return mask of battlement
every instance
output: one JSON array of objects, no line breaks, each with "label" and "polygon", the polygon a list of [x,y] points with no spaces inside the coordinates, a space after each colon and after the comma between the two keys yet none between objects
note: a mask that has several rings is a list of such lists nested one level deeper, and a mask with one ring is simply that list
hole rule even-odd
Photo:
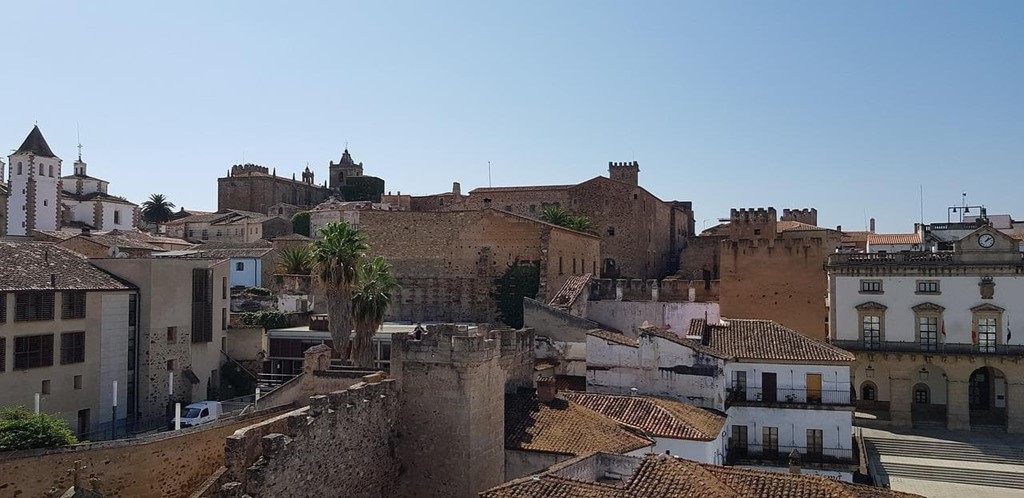
[{"label": "battlement", "polygon": [[639,166],[637,161],[633,161],[629,162],[608,162],[609,168],[638,168]]},{"label": "battlement", "polygon": [[779,221],[793,221],[807,224],[817,226],[817,212],[816,208],[802,208],[800,209],[783,209],[783,214]]},{"label": "battlement", "polygon": [[751,239],[755,240],[764,239],[772,239],[776,236],[777,228],[776,210],[772,207],[766,208],[735,208],[730,210],[730,221],[728,226],[730,237],[733,241]]},{"label": "battlement", "polygon": [[639,166],[637,161],[633,161],[629,162],[609,162],[609,178],[615,180],[630,184],[635,186],[638,185],[638,178]]},{"label": "battlement", "polygon": [[776,219],[776,210],[772,207],[767,208],[734,208],[730,210],[730,223],[763,223],[774,222]]},{"label": "battlement", "polygon": [[500,328],[492,330],[478,330],[470,336],[468,327],[451,324],[427,326],[424,334],[418,340],[412,335],[401,334],[393,337],[392,351],[399,353],[402,362],[453,363],[468,361],[485,361],[496,356],[501,357],[512,356],[533,351],[533,329],[522,329]]},{"label": "battlement", "polygon": [[619,279],[591,279],[589,286],[589,301],[673,302],[702,302],[717,301],[719,293],[719,280],[688,280],[676,278],[668,278],[663,280]]},{"label": "battlement", "polygon": [[245,164],[237,164],[232,166],[230,172],[231,176],[253,173],[258,173],[268,175],[270,172],[269,168],[251,163],[247,163]]}]

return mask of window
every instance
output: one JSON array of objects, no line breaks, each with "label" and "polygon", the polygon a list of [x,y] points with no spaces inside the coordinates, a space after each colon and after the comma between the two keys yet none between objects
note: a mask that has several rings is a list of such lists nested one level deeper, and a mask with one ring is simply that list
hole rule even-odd
[{"label": "window", "polygon": [[577,260],[574,256],[573,261],[573,269],[572,273],[575,275],[577,272]]},{"label": "window", "polygon": [[746,401],[747,383],[747,371],[733,371],[732,388],[731,398],[737,401]]},{"label": "window", "polygon": [[987,353],[992,353],[996,352],[997,334],[997,319],[985,317],[978,319],[976,328],[977,334],[977,345],[980,352]]},{"label": "window", "polygon": [[54,316],[54,292],[20,292],[16,294],[15,321],[28,321],[53,320]]},{"label": "window", "polygon": [[221,319],[221,329],[224,330],[228,329],[229,324],[228,319],[228,317],[227,308],[222,308]]},{"label": "window", "polygon": [[177,326],[167,327],[166,338],[168,344],[174,344],[177,340]]},{"label": "window", "polygon": [[4,372],[6,368],[6,338],[0,336],[0,372]]},{"label": "window", "polygon": [[166,367],[167,371],[174,371],[175,369],[175,360],[171,359],[166,361]]},{"label": "window", "polygon": [[71,292],[62,292],[62,319],[80,319],[86,317],[86,293],[81,291],[75,291]]},{"label": "window", "polygon": [[558,265],[559,269],[559,275],[563,275],[564,274],[563,267],[563,259],[560,255],[559,257],[559,261]]},{"label": "window", "polygon": [[920,344],[923,351],[937,351],[938,347],[938,317],[932,316],[924,316],[918,318],[918,331]]},{"label": "window", "polygon": [[14,366],[15,370],[23,370],[33,368],[53,366],[54,344],[54,337],[51,333],[47,335],[40,335],[15,337]]},{"label": "window", "polygon": [[216,236],[219,237],[223,236],[222,235],[222,230],[220,229],[219,228],[216,232]]},{"label": "window", "polygon": [[19,175],[23,174],[23,167],[22,162],[18,162],[17,165],[17,174]]},{"label": "window", "polygon": [[194,230],[190,229],[189,231],[188,229],[188,237],[190,238],[194,238]]},{"label": "window", "polygon": [[52,177],[54,176],[54,172],[53,165],[49,165],[48,170],[48,176]]},{"label": "window", "polygon": [[6,315],[7,305],[7,297],[6,293],[0,292],[0,323],[5,323],[7,319]]},{"label": "window", "polygon": [[763,427],[763,437],[762,444],[763,450],[762,452],[764,456],[769,458],[777,456],[779,451],[778,440],[778,427]]},{"label": "window", "polygon": [[862,293],[883,293],[882,282],[879,280],[861,280],[860,285],[861,286],[860,291]]},{"label": "window", "polygon": [[44,199],[43,206],[48,206],[48,199]]},{"label": "window", "polygon": [[82,375],[75,375],[73,378],[73,388],[76,390],[80,390],[83,388],[82,385]]},{"label": "window", "polygon": [[226,277],[222,277],[222,299],[228,299],[228,278]]},{"label": "window", "polygon": [[806,429],[806,453],[810,456],[815,456],[820,457],[823,453],[823,431],[820,429]]},{"label": "window", "polygon": [[615,234],[615,227],[611,226],[609,226],[607,230],[608,237],[609,236],[614,236]]},{"label": "window", "polygon": [[732,425],[731,434],[729,441],[730,451],[735,453],[739,456],[745,456],[748,448],[748,427],[744,425]]},{"label": "window", "polygon": [[41,385],[40,393],[43,395],[47,395],[51,394],[51,384],[50,380],[42,380]]},{"label": "window", "polygon": [[201,239],[203,240],[207,240],[209,239],[209,235],[208,230],[204,229],[201,233]]},{"label": "window", "polygon": [[61,334],[61,365],[68,364],[81,363],[85,361],[85,332],[70,332]]},{"label": "window", "polygon": [[121,224],[121,215],[120,211],[116,210],[113,212],[114,218],[114,224]]},{"label": "window", "polygon": [[877,401],[877,389],[875,385],[870,382],[866,382],[862,385],[861,392],[861,399],[864,401]]},{"label": "window", "polygon": [[237,271],[244,271],[244,262],[236,262],[235,269]]},{"label": "window", "polygon": [[868,315],[863,317],[862,322],[862,332],[864,347],[867,349],[880,349],[881,344],[881,332],[880,317],[876,315]]},{"label": "window", "polygon": [[916,404],[929,404],[929,390],[927,386],[923,384],[918,384],[914,387],[913,398],[913,402]]},{"label": "window", "polygon": [[915,291],[919,294],[939,294],[939,281],[929,280],[920,280],[916,282],[917,291]]}]

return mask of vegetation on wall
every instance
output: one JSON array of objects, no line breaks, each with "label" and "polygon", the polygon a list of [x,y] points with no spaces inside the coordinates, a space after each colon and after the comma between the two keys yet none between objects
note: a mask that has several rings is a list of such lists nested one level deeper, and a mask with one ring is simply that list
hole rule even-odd
[{"label": "vegetation on wall", "polygon": [[591,221],[588,217],[574,214],[570,211],[561,207],[550,207],[543,210],[541,217],[542,221],[573,230],[590,234],[595,234],[595,230]]},{"label": "vegetation on wall", "polygon": [[76,444],[78,441],[65,420],[43,413],[36,415],[27,408],[19,406],[0,410],[0,451],[8,451],[41,448],[52,448]]},{"label": "vegetation on wall", "polygon": [[519,328],[523,326],[523,297],[536,298],[539,289],[540,279],[540,273],[538,264],[518,262],[510,265],[501,277],[496,280],[492,296],[497,303],[499,318],[501,322],[510,327]]},{"label": "vegetation on wall", "polygon": [[293,215],[292,220],[291,218],[293,232],[307,237],[311,236],[311,231],[310,212],[306,211],[302,211]]},{"label": "vegetation on wall", "polygon": [[315,265],[309,245],[283,249],[280,254],[280,261],[277,267],[277,274],[296,275],[311,275]]},{"label": "vegetation on wall", "polygon": [[282,312],[274,310],[264,310],[262,311],[243,313],[242,318],[243,324],[248,327],[262,327],[266,329],[284,328],[288,326],[288,321],[286,315]]}]

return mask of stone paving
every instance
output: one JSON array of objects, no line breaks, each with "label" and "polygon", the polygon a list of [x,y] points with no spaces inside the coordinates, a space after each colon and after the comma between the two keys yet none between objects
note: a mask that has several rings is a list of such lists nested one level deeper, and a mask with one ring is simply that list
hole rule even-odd
[{"label": "stone paving", "polygon": [[931,498],[985,498],[1024,497],[1024,436],[1001,433],[969,432],[937,430],[919,430],[895,432],[880,429],[862,428],[869,455],[882,480],[887,480],[893,490],[915,493]]}]

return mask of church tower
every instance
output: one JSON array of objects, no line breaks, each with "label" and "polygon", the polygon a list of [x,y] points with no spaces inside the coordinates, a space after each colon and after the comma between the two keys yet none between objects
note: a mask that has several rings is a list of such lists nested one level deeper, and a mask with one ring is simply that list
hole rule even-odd
[{"label": "church tower", "polygon": [[346,185],[349,178],[363,176],[363,167],[362,163],[355,163],[346,147],[339,162],[335,163],[331,161],[329,167],[329,187],[333,190],[337,190]]},{"label": "church tower", "polygon": [[44,230],[55,230],[59,228],[61,169],[61,159],[54,155],[38,127],[34,126],[22,145],[9,158],[9,191],[7,217],[7,236],[25,236],[33,229]]}]

